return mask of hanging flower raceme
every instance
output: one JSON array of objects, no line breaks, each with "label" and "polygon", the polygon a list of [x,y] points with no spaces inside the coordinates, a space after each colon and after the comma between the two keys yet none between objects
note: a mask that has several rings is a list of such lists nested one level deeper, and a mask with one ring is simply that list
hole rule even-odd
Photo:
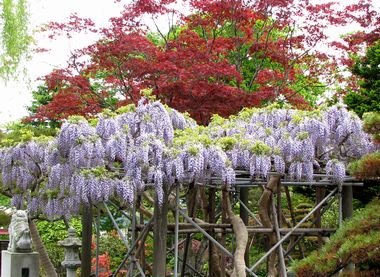
[{"label": "hanging flower raceme", "polygon": [[331,175],[334,181],[340,184],[342,184],[344,180],[346,174],[345,173],[345,165],[341,162],[335,159],[328,161],[325,168],[326,172],[327,175]]},{"label": "hanging flower raceme", "polygon": [[76,146],[80,141],[84,139],[96,135],[96,130],[82,117],[72,117],[68,120],[63,123],[61,129],[57,138],[57,147],[59,150],[62,157],[67,158],[70,153],[72,148]]},{"label": "hanging flower raceme", "polygon": [[22,207],[23,199],[30,196],[30,192],[39,187],[41,182],[45,181],[46,172],[46,168],[44,163],[46,154],[44,150],[50,143],[44,139],[39,142],[32,141],[21,143],[8,149],[4,149],[2,150],[1,170],[3,189],[13,195],[12,203],[18,208]]}]

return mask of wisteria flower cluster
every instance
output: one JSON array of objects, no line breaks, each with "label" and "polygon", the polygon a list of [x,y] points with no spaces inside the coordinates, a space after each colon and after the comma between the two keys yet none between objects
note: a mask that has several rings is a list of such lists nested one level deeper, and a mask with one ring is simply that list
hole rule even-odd
[{"label": "wisteria flower cluster", "polygon": [[265,178],[270,170],[285,174],[292,179],[312,181],[314,172],[330,174],[332,178],[337,183],[343,182],[345,174],[345,165],[350,161],[375,150],[375,145],[371,142],[371,137],[362,130],[362,123],[358,116],[348,111],[342,106],[337,106],[311,111],[303,111],[272,107],[264,109],[257,109],[243,110],[239,115],[226,120],[216,116],[207,131],[214,140],[221,143],[233,165],[234,169],[247,169],[254,178]]},{"label": "wisteria flower cluster", "polygon": [[[127,203],[133,203],[136,192],[145,190],[146,186],[155,188],[158,202],[162,204],[164,187],[169,187],[180,182],[191,182],[202,178],[207,168],[205,150],[200,148],[196,153],[190,149],[180,151],[179,145],[173,146],[175,130],[196,127],[195,122],[186,116],[157,102],[150,102],[143,98],[136,107],[123,108],[117,113],[104,112],[94,121],[90,122],[81,117],[72,117],[63,123],[60,131],[56,138],[43,143],[32,141],[7,149],[2,149],[0,153],[3,188],[11,192],[13,196],[13,204],[20,209],[25,202],[30,213],[44,213],[49,219],[79,213],[81,204],[95,204],[115,197]],[[224,169],[213,166],[211,170],[229,183],[233,182],[233,169],[223,162],[218,166]],[[222,155],[223,159],[227,159],[223,151],[214,151],[212,155],[214,160],[219,161],[218,155]]]},{"label": "wisteria flower cluster", "polygon": [[81,117],[73,117],[63,123],[59,134],[51,140],[23,142],[13,147],[0,149],[0,160],[3,188],[13,195],[13,204],[19,208],[26,204],[30,213],[44,213],[48,218],[65,217],[79,213],[81,205],[95,204],[115,198],[126,203],[133,204],[136,194],[148,188],[154,188],[158,203],[164,202],[164,191],[175,185],[193,182],[206,183],[212,175],[219,177],[224,184],[231,185],[235,183],[235,170],[239,169],[247,170],[253,178],[266,179],[270,172],[277,172],[298,180],[312,180],[315,172],[330,174],[333,180],[340,183],[344,181],[346,164],[351,160],[375,150],[370,138],[362,129],[360,119],[343,107],[337,106],[314,111],[301,111],[283,108],[245,109],[239,115],[226,119],[215,116],[209,127],[199,126],[188,117],[155,101],[155,102],[142,98],[137,106],[126,106],[115,112],[105,111],[94,120],[89,121]]}]

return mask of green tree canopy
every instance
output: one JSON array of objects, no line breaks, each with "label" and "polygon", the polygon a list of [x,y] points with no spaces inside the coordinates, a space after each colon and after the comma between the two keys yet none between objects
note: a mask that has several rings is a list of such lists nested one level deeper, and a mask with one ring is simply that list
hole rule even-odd
[{"label": "green tree canopy", "polygon": [[360,117],[366,112],[376,111],[380,111],[380,103],[379,99],[380,93],[380,39],[376,43],[367,49],[365,57],[361,59],[357,59],[351,71],[354,74],[363,79],[359,80],[360,89],[357,91],[352,91],[347,94],[344,100],[348,107],[356,112]]}]

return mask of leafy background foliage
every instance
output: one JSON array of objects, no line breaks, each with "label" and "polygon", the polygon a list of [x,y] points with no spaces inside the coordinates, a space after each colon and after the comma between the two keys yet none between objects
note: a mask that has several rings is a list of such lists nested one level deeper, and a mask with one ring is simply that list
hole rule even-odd
[{"label": "leafy background foliage", "polygon": [[15,77],[20,64],[23,59],[28,57],[29,49],[33,41],[28,29],[28,15],[27,0],[3,0],[0,4],[1,11],[0,15],[2,31],[1,42],[1,46],[2,50],[0,54],[0,76],[5,79],[9,79],[11,77]]},{"label": "leafy background foliage", "polygon": [[345,96],[344,100],[348,107],[356,112],[360,116],[367,112],[380,112],[380,103],[379,99],[380,93],[380,77],[380,40],[367,49],[365,57],[359,57],[355,58],[355,63],[351,69],[352,73],[359,78],[359,90],[351,91]]}]

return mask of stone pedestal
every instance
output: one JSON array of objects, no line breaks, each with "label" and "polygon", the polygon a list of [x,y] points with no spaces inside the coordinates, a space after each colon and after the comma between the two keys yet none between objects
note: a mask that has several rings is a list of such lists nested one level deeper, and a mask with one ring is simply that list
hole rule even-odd
[{"label": "stone pedestal", "polygon": [[23,253],[15,253],[4,250],[1,256],[1,277],[35,277],[39,276],[39,256],[37,252]]}]

